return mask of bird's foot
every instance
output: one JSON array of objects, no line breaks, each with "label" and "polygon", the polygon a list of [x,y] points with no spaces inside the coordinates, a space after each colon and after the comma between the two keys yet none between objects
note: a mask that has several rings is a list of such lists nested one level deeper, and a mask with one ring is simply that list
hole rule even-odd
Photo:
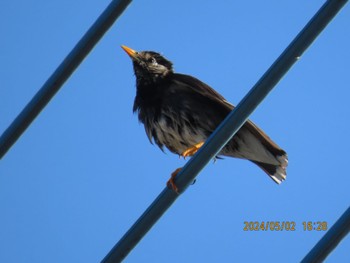
[{"label": "bird's foot", "polygon": [[201,142],[189,148],[182,153],[181,156],[185,158],[189,156],[193,156],[199,149],[204,143],[205,142]]},{"label": "bird's foot", "polygon": [[171,175],[170,179],[167,182],[167,187],[171,189],[177,193],[178,195],[179,193],[179,192],[178,188],[175,183],[174,180],[175,178],[182,168],[177,168]]}]

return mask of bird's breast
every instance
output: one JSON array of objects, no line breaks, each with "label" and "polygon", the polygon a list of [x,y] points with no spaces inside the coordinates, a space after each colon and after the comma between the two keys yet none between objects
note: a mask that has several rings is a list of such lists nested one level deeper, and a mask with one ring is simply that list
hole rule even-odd
[{"label": "bird's breast", "polygon": [[172,153],[180,154],[190,147],[201,142],[206,140],[207,136],[203,130],[199,127],[196,127],[196,123],[191,123],[185,115],[180,112],[177,113],[165,108],[160,110],[159,117],[153,118],[153,122],[146,121],[144,124],[146,125],[150,125],[153,127],[146,127],[146,131],[151,130],[152,136],[154,140],[161,149],[165,145]]}]

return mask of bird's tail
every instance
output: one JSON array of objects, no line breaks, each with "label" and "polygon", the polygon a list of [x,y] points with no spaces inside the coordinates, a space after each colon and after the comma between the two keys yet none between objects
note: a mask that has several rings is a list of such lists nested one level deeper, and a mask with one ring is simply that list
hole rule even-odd
[{"label": "bird's tail", "polygon": [[286,169],[288,162],[287,156],[286,155],[282,155],[277,158],[280,162],[280,164],[276,165],[277,164],[272,164],[255,161],[250,160],[257,165],[271,177],[271,179],[278,184],[279,184],[286,179]]},{"label": "bird's tail", "polygon": [[245,124],[231,140],[224,151],[224,155],[250,160],[257,165],[264,171],[278,184],[279,184],[286,179],[286,168],[288,164],[288,158],[286,152],[275,143],[260,129],[253,123],[248,120]]},{"label": "bird's tail", "polygon": [[288,158],[286,152],[282,149],[275,143],[260,129],[252,122],[249,121],[244,125],[254,136],[263,146],[263,147],[270,157],[266,159],[266,158],[249,159],[258,166],[264,171],[278,184],[279,184],[286,179],[286,169],[288,165]]},{"label": "bird's tail", "polygon": [[263,147],[270,157],[266,158],[250,159],[250,160],[257,165],[270,176],[273,181],[279,184],[286,179],[286,170],[288,163],[288,158],[286,152],[283,150],[275,143],[261,130],[252,122],[248,122],[245,126],[263,146]]}]

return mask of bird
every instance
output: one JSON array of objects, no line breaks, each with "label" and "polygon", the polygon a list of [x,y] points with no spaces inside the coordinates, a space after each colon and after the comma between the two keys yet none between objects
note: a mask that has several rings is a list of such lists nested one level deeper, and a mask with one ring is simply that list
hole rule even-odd
[{"label": "bird", "polygon": [[[137,113],[139,121],[144,125],[145,131],[150,142],[156,144],[163,152],[165,147],[171,152],[185,158],[194,155],[216,128],[234,108],[224,97],[208,85],[195,77],[175,72],[173,68],[173,63],[159,53],[152,51],[136,51],[126,46],[121,46],[131,59],[136,79],[136,94],[133,106],[133,112]],[[232,157],[248,160],[260,167],[275,183],[279,184],[286,179],[286,170],[288,163],[288,154],[273,141],[256,125],[248,119],[231,140],[223,147],[217,156]],[[174,180],[181,168],[177,168],[172,174],[166,185],[178,193],[178,189]]]}]

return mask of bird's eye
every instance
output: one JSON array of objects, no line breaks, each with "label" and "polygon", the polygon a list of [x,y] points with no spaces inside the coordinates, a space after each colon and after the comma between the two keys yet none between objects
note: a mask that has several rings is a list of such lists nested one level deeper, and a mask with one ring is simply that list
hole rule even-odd
[{"label": "bird's eye", "polygon": [[153,57],[151,57],[151,59],[150,57],[148,61],[153,64],[157,64],[157,62],[155,58]]}]

